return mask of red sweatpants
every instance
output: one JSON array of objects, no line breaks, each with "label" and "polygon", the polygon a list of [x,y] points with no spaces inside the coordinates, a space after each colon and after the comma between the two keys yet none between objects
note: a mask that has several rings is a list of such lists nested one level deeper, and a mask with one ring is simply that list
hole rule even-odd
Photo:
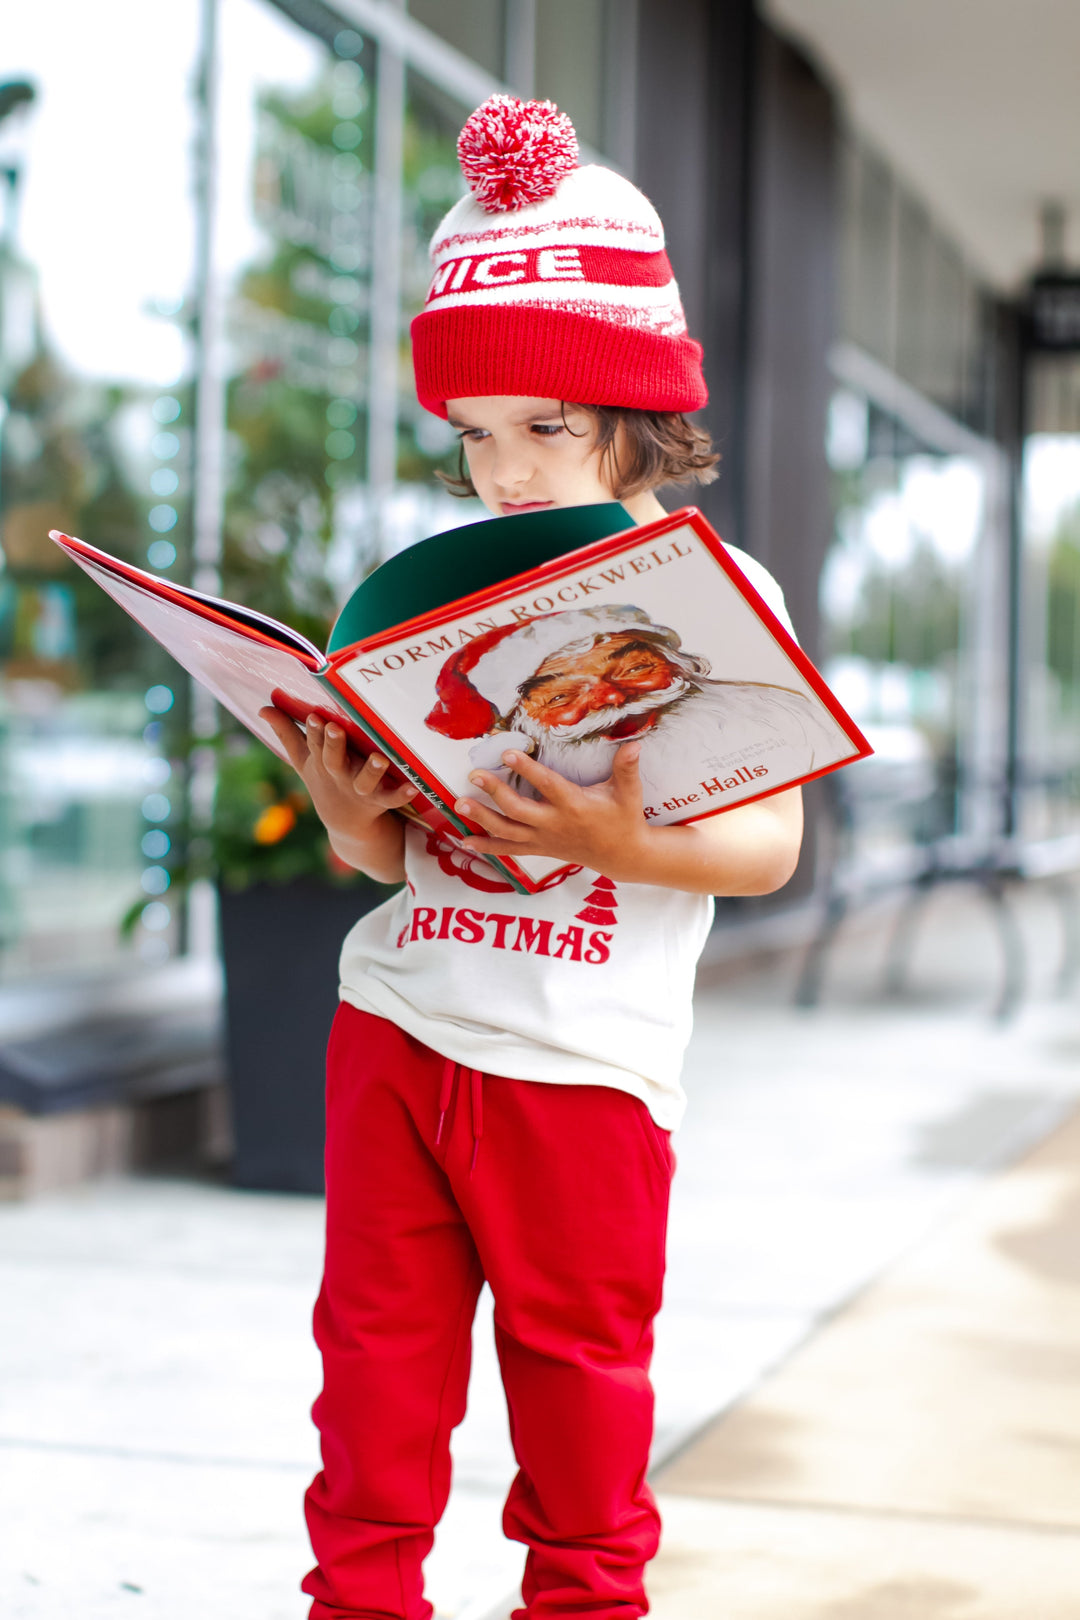
[{"label": "red sweatpants", "polygon": [[667,1138],[638,1099],[608,1087],[524,1082],[460,1069],[387,1022],[342,1005],[329,1048],[327,1122],[327,1249],[314,1329],[324,1362],[324,1388],[314,1407],[324,1462],[306,1497],[307,1518],[317,1566],[304,1581],[313,1620],[431,1620],[420,1569],[450,1492],[450,1432],[465,1414],[473,1314],[485,1278],[494,1292],[497,1346],[518,1467],[503,1513],[506,1534],[529,1545],[519,1620],[588,1615],[591,1620],[631,1620],[647,1612],[642,1569],[657,1550],[659,1519],[645,1476],[652,1430],[653,1398],[648,1376],[654,1317],[661,1299],[671,1156]]}]

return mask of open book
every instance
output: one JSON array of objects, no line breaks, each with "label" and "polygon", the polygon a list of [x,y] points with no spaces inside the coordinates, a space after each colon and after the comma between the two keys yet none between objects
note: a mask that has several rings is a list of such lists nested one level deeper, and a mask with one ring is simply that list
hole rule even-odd
[{"label": "open book", "polygon": [[[800,649],[694,507],[636,528],[621,505],[615,503],[557,509],[476,523],[429,538],[388,561],[358,586],[337,620],[326,653],[274,619],[152,575],[56,530],[51,538],[265,744],[280,755],[280,745],[257,711],[272,702],[300,723],[312,712],[340,722],[361,755],[376,747],[422,791],[411,808],[440,840],[483,831],[452,808],[459,797],[478,794],[467,778],[478,765],[532,792],[501,763],[505,748],[519,749],[583,785],[605,780],[621,742],[640,737],[646,820],[656,825],[690,822],[808,780],[870,753],[869,746]],[[537,892],[564,868],[557,860],[526,855],[515,860],[487,857],[520,892]]]}]

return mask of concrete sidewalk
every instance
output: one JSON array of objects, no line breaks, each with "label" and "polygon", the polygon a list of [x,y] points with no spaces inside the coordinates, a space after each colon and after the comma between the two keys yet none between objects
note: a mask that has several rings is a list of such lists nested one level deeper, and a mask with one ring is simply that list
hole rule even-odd
[{"label": "concrete sidewalk", "polygon": [[655,1620],[701,1620],[708,1616],[768,1620],[1075,1620],[1080,1613],[1080,1112],[1014,1169],[989,1184],[727,1415],[716,1422],[659,1476],[666,1539],[651,1578]]},{"label": "concrete sidewalk", "polygon": [[[1053,1133],[1080,1102],[1080,1013],[1048,998],[1054,909],[1032,893],[1021,918],[1032,946],[1033,999],[1005,1031],[990,1025],[995,953],[977,902],[962,896],[935,904],[903,1003],[876,998],[884,935],[869,920],[836,951],[824,1007],[808,1015],[790,1007],[792,962],[703,978],[686,1078],[691,1110],[679,1138],[666,1299],[656,1338],[657,1460],[683,1454],[663,1475],[669,1538],[652,1580],[661,1619],[984,1620],[968,1602],[960,1552],[922,1555],[933,1534],[976,1532],[956,1512],[988,1472],[951,1394],[915,1351],[930,1283],[922,1274],[861,1330],[862,1312],[896,1277],[1014,1181],[999,1173]],[[297,1585],[309,1562],[300,1499],[318,1458],[308,1411],[320,1378],[308,1327],[321,1261],[320,1201],[248,1194],[213,1185],[146,1179],[96,1184],[37,1203],[0,1209],[0,1608],[6,1620],[193,1620],[301,1620],[307,1609]],[[522,1552],[501,1538],[498,1515],[513,1468],[486,1300],[478,1317],[469,1415],[455,1437],[455,1489],[427,1571],[440,1620],[491,1620],[507,1611]],[[1026,1460],[1053,1459],[1076,1338],[1051,1341],[1027,1276],[952,1337],[984,1344],[986,1367],[1006,1364]],[[931,1479],[922,1457],[937,1448],[936,1477],[951,1493],[953,1519],[899,1484],[914,1437],[909,1480]],[[1064,1533],[1045,1525],[1052,1503],[1017,1537],[1035,1536],[1050,1570]],[[988,1619],[1056,1620],[1067,1611],[1033,1603],[1024,1610],[985,1610]],[[748,1423],[761,1400],[761,1423],[726,1450],[724,1423]],[[1040,1195],[1010,1223],[1016,1232],[1043,1219]],[[860,1332],[845,1354],[827,1349],[849,1319]],[[964,1285],[976,1291],[986,1270],[959,1258]],[[892,1392],[920,1368],[919,1401]],[[875,1584],[893,1608],[865,1606]],[[815,1597],[813,1570],[838,1594]],[[700,1447],[683,1449],[726,1411]],[[951,1309],[976,1308],[953,1288]]]}]

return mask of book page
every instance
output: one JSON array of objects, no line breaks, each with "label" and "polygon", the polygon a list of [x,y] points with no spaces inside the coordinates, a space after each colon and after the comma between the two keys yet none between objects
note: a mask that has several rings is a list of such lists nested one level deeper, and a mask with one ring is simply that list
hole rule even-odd
[{"label": "book page", "polygon": [[500,765],[506,746],[526,749],[561,775],[585,785],[605,780],[621,742],[639,737],[646,820],[657,826],[695,820],[816,776],[867,752],[866,743],[782,628],[765,623],[741,574],[728,575],[707,525],[702,534],[691,522],[616,550],[516,593],[495,593],[465,616],[433,615],[409,636],[383,640],[364,652],[341,656],[330,675],[354,693],[356,704],[390,727],[413,751],[410,762],[439,782],[447,798],[476,793],[467,781],[471,769],[497,770],[527,794],[533,791]]},{"label": "book page", "polygon": [[213,696],[279,757],[285,758],[279,740],[257,713],[260,708],[274,702],[298,719],[308,712],[318,711],[326,718],[338,718],[366,753],[371,748],[358,731],[354,721],[297,654],[245,635],[243,631],[203,616],[104,567],[92,565],[72,554],[104,590],[171,653],[180,665],[210,691]]},{"label": "book page", "polygon": [[325,655],[300,633],[261,612],[199,590],[191,586],[164,578],[54,529],[49,536],[75,562],[111,594],[109,579],[118,580],[142,587],[156,597],[190,603],[192,612],[207,617],[221,616],[241,627],[247,627],[259,638],[267,638],[291,651],[314,668],[323,666]]}]

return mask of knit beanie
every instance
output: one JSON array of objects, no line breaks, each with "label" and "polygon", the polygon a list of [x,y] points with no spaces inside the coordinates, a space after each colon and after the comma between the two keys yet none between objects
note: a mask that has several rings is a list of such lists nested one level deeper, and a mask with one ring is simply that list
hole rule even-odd
[{"label": "knit beanie", "polygon": [[494,95],[471,115],[459,137],[458,156],[471,192],[451,209],[435,232],[430,250],[434,273],[425,308],[411,326],[417,394],[423,407],[445,419],[448,399],[498,395],[542,397],[573,403],[669,411],[694,411],[706,403],[701,347],[689,337],[677,286],[665,251],[663,226],[653,206],[628,180],[599,165],[578,166],[578,145],[572,122],[551,103]]}]

